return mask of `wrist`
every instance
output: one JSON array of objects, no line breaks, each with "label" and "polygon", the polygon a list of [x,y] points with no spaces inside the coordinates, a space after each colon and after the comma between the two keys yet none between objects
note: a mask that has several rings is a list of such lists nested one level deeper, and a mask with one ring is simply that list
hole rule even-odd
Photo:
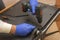
[{"label": "wrist", "polygon": [[11,29],[9,34],[15,34],[16,29],[16,25],[12,25]]},{"label": "wrist", "polygon": [[0,21],[0,33],[9,33],[11,29],[12,25],[12,24],[7,23],[1,20]]}]

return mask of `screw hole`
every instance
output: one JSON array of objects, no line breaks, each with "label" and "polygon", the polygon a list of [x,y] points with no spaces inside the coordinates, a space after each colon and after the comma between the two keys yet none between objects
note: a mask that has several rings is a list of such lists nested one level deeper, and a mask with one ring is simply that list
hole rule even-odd
[{"label": "screw hole", "polygon": [[52,15],[51,13],[50,15]]}]

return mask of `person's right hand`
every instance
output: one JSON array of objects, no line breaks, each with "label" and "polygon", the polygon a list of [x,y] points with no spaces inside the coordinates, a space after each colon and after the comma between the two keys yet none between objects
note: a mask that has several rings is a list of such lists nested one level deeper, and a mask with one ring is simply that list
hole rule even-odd
[{"label": "person's right hand", "polygon": [[20,36],[26,36],[30,33],[35,29],[35,26],[32,25],[27,23],[21,23],[23,24],[16,25],[16,30],[15,35]]}]

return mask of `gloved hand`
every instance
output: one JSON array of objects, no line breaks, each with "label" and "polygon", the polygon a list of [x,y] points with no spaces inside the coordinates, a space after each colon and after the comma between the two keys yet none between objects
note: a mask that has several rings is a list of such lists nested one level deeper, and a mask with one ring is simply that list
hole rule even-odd
[{"label": "gloved hand", "polygon": [[16,25],[16,30],[15,35],[20,36],[26,36],[35,29],[35,26],[32,25],[27,23],[21,23],[23,24]]},{"label": "gloved hand", "polygon": [[30,4],[32,8],[32,12],[35,13],[35,9],[38,4],[38,1],[36,0],[30,0]]}]

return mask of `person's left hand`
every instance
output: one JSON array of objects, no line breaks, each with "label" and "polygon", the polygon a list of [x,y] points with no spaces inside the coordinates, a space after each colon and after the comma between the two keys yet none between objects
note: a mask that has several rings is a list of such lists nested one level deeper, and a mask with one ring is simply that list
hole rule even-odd
[{"label": "person's left hand", "polygon": [[38,4],[38,1],[36,0],[30,0],[30,4],[32,8],[32,12],[35,13],[35,9]]}]

